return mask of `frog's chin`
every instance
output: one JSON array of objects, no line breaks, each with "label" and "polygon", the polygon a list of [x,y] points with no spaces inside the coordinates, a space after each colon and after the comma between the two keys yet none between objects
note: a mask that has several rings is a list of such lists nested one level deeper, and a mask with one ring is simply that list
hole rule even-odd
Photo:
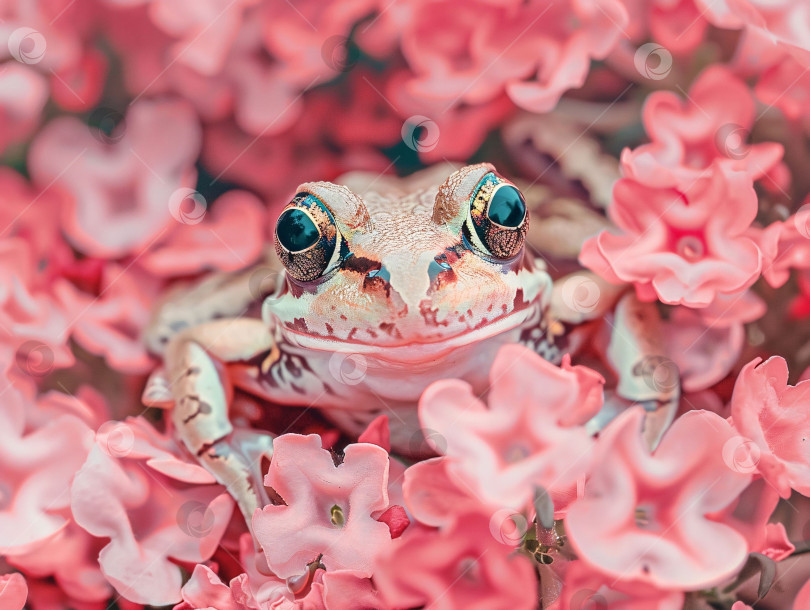
[{"label": "frog's chin", "polygon": [[539,325],[545,310],[545,304],[542,299],[538,299],[523,309],[504,315],[478,327],[445,336],[433,338],[416,337],[393,343],[374,343],[348,340],[313,334],[283,326],[280,320],[273,315],[269,321],[278,327],[287,341],[302,348],[319,351],[338,352],[370,355],[382,360],[408,362],[438,357],[454,350],[481,343],[496,338],[502,338],[504,342],[512,342],[517,340],[520,329]]}]

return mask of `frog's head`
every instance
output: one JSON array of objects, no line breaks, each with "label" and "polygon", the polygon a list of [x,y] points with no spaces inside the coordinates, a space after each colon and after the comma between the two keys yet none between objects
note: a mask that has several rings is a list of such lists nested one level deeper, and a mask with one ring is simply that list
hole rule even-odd
[{"label": "frog's head", "polygon": [[544,267],[523,248],[529,221],[527,206],[519,190],[487,163],[461,168],[443,181],[434,172],[400,180],[360,175],[346,176],[346,187],[324,182],[304,183],[276,222],[275,248],[286,269],[286,283],[264,302],[264,315],[269,324],[279,324],[300,343],[318,349],[371,352],[386,348],[429,344],[441,348],[471,343],[519,326],[548,301],[552,282]]}]

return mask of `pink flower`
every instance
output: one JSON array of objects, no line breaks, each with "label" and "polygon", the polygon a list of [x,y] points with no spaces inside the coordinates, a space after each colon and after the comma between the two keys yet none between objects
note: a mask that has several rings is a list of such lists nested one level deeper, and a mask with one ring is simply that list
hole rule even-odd
[{"label": "pink flower", "polygon": [[15,62],[11,62],[2,66],[0,73],[0,153],[4,152],[8,147],[27,139],[38,125],[41,119],[41,115],[48,98],[47,82],[44,77],[28,66]]},{"label": "pink flower", "polygon": [[690,53],[703,42],[708,24],[693,0],[624,0],[623,4],[631,17],[625,30],[633,42],[640,43],[649,37],[672,53],[680,55]]},{"label": "pink flower", "polygon": [[448,527],[438,530],[423,528],[410,528],[400,540],[394,542],[378,561],[373,580],[382,598],[391,606],[398,608],[428,606],[437,610],[453,610],[460,607],[474,610],[498,607],[529,610],[536,608],[538,597],[537,581],[532,563],[514,550],[514,546],[501,541],[491,529],[490,519],[482,513],[471,513],[461,518]]},{"label": "pink flower", "polygon": [[789,278],[791,269],[798,269],[804,271],[810,270],[810,209],[806,201],[803,206],[792,216],[783,222],[777,221],[770,224],[765,229],[752,232],[752,236],[759,245],[765,258],[763,276],[772,287],[778,288],[785,284]]},{"label": "pink flower", "polygon": [[603,232],[585,243],[580,258],[580,262],[614,283],[632,283],[643,300],[659,299],[668,304],[681,304],[691,307],[706,307],[718,296],[738,293],[755,283],[762,268],[762,254],[754,241],[745,234],[758,212],[757,198],[749,176],[716,161],[708,177],[699,179],[684,189],[649,187],[625,177],[616,183],[609,215],[623,233],[619,235]]},{"label": "pink flower", "polygon": [[389,505],[387,489],[389,465],[387,452],[378,446],[364,443],[351,444],[345,449],[343,461],[336,466],[330,453],[322,448],[319,435],[285,434],[274,440],[274,454],[264,482],[283,499],[284,504],[266,506],[253,517],[255,534],[264,551],[268,564],[275,574],[283,578],[297,577],[304,573],[308,564],[319,558],[327,570],[350,569],[371,576],[376,555],[391,543],[391,535],[387,526],[372,515],[384,511]]},{"label": "pink flower", "polygon": [[176,562],[201,562],[209,559],[217,547],[233,511],[233,499],[221,486],[215,484],[214,478],[170,438],[159,433],[142,418],[131,418],[123,422],[110,422],[99,429],[95,443],[71,486],[71,506],[76,523],[95,536],[108,538],[109,542],[100,552],[98,562],[108,581],[127,599],[144,604],[163,605],[179,602],[182,573]]},{"label": "pink flower", "polygon": [[600,573],[584,561],[573,561],[566,566],[564,585],[560,600],[559,610],[578,610],[592,607],[614,610],[682,610],[684,602],[684,594],[679,591],[666,591],[644,582],[619,580],[612,576]]},{"label": "pink flower", "polygon": [[6,379],[3,390],[3,407],[0,411],[0,542],[0,553],[12,557],[34,551],[64,530],[71,522],[69,489],[73,477],[84,461],[92,444],[92,432],[87,422],[58,403],[54,405],[48,397],[34,401],[32,387],[14,387]]},{"label": "pink flower", "polygon": [[594,454],[594,468],[586,484],[584,497],[572,503],[567,512],[566,529],[579,557],[600,571],[618,580],[637,581],[668,590],[698,589],[713,586],[735,573],[744,564],[748,551],[745,538],[729,525],[712,520],[710,516],[731,504],[748,485],[751,477],[730,467],[725,460],[724,450],[735,438],[735,431],[725,420],[711,412],[691,411],[676,420],[651,454],[641,437],[645,412],[640,408],[631,408],[616,419],[602,432]]},{"label": "pink flower", "polygon": [[643,113],[643,122],[651,141],[632,150],[623,151],[621,159],[625,176],[650,186],[671,187],[687,190],[718,159],[727,160],[726,166],[748,174],[754,180],[760,179],[780,163],[783,153],[783,145],[772,142],[750,145],[746,142],[755,117],[754,99],[745,83],[724,66],[713,65],[703,71],[691,86],[687,99],[683,100],[675,93],[664,91],[653,92],[647,99]]},{"label": "pink flower", "polygon": [[422,524],[435,527],[448,527],[463,515],[478,511],[481,507],[481,502],[472,496],[467,486],[462,483],[462,488],[458,484],[462,481],[456,481],[449,471],[450,457],[439,457],[415,463],[406,470],[404,475],[403,492],[407,506],[415,518]]},{"label": "pink flower", "polygon": [[570,358],[564,358],[561,368],[553,365],[526,347],[509,345],[500,349],[490,371],[491,387],[487,405],[480,401],[469,384],[460,380],[443,380],[430,385],[420,398],[419,415],[422,428],[437,432],[442,437],[428,436],[430,442],[449,457],[448,471],[469,485],[484,502],[497,506],[507,506],[519,510],[532,500],[536,486],[553,492],[570,486],[587,471],[592,443],[590,434],[581,426],[601,409],[603,380],[599,374],[584,367],[570,365]]},{"label": "pink flower", "polygon": [[[233,578],[228,585],[224,584],[216,573],[206,565],[200,564],[196,566],[190,579],[182,588],[181,593],[183,601],[176,606],[174,610],[191,610],[213,608],[217,610],[321,610],[325,607],[324,601],[326,576],[335,576],[332,588],[336,590],[332,597],[341,595],[349,584],[364,587],[364,582],[356,576],[354,572],[345,572],[348,578],[339,578],[344,572],[340,571],[326,575],[319,569],[305,592],[296,597],[290,589],[285,581],[273,575],[262,575],[256,570],[254,543],[247,533],[240,538],[240,560],[246,571]],[[337,609],[342,606],[330,606]]]},{"label": "pink flower", "polygon": [[680,306],[673,309],[663,323],[662,332],[665,351],[678,367],[681,387],[685,392],[697,392],[712,386],[727,376],[736,364],[746,343],[746,324],[763,317],[767,309],[766,303],[750,290],[738,295],[720,295],[705,308],[695,309]]},{"label": "pink flower", "polygon": [[150,319],[158,287],[155,279],[135,269],[125,269],[115,264],[107,264],[103,270],[98,295],[88,294],[65,283],[58,292],[60,299],[71,314],[72,337],[85,349],[94,354],[104,356],[110,367],[129,374],[146,373],[155,363],[146,350],[141,335]]},{"label": "pink flower", "polygon": [[604,58],[618,40],[628,19],[621,2],[611,0],[598,2],[565,2],[550,4],[543,2],[517,3],[430,1],[417,2],[402,33],[401,48],[415,76],[407,86],[413,95],[427,99],[440,99],[449,107],[461,103],[476,105],[492,100],[505,91],[518,106],[534,112],[551,111],[565,90],[582,86],[592,60]]},{"label": "pink flower", "polygon": [[24,577],[18,573],[0,575],[0,604],[4,609],[11,610],[23,610],[28,596],[28,588]]},{"label": "pink flower", "polygon": [[165,238],[147,251],[138,261],[140,265],[157,276],[181,276],[192,275],[211,269],[231,271],[246,267],[258,259],[265,241],[265,211],[259,199],[246,191],[232,190],[224,194],[212,203],[212,211],[208,215],[204,209],[198,213],[204,218],[191,224],[178,224]]},{"label": "pink flower", "polygon": [[65,232],[76,247],[86,254],[106,258],[115,258],[138,251],[166,234],[173,222],[172,205],[178,197],[182,200],[182,188],[192,187],[196,174],[193,165],[199,151],[200,139],[199,127],[191,109],[184,103],[140,101],[131,107],[124,122],[109,136],[72,118],[59,118],[48,124],[34,141],[29,156],[29,163],[34,180],[44,186],[55,185],[70,196],[69,204],[64,207],[62,217]]},{"label": "pink flower", "polygon": [[750,452],[749,459],[772,486],[786,499],[792,488],[805,495],[810,494],[810,462],[806,447],[806,439],[810,431],[807,406],[810,395],[810,381],[803,381],[795,386],[787,385],[788,369],[786,361],[782,357],[774,356],[761,364],[761,359],[757,358],[747,364],[740,373],[735,384],[731,405],[731,416],[734,426],[744,438],[740,441]]}]

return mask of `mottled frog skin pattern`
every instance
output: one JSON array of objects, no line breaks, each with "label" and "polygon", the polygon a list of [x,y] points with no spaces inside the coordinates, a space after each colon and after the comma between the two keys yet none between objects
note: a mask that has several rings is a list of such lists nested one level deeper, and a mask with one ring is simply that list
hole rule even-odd
[{"label": "mottled frog skin pattern", "polygon": [[[275,341],[270,361],[258,366],[258,383],[267,395],[288,404],[316,404],[350,432],[357,433],[377,414],[386,412],[395,424],[408,424],[408,429],[394,435],[401,444],[416,434],[414,407],[425,386],[438,379],[452,377],[468,380],[479,391],[484,391],[489,365],[503,343],[524,342],[551,359],[559,359],[559,350],[550,345],[543,320],[553,284],[543,263],[522,247],[529,211],[519,228],[500,232],[507,239],[484,241],[472,225],[471,214],[477,206],[485,208],[493,182],[514,188],[487,163],[461,169],[448,177],[437,178],[436,171],[402,180],[357,174],[345,176],[343,186],[319,182],[301,185],[299,192],[312,194],[330,211],[339,234],[340,259],[315,280],[300,282],[289,275],[264,302],[262,316]],[[513,253],[502,247],[500,259],[491,253],[489,243],[499,245],[505,241],[518,242]]]}]

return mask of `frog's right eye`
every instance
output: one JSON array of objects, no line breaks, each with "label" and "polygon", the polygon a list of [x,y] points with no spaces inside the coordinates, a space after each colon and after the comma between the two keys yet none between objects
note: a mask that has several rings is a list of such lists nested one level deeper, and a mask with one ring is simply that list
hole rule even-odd
[{"label": "frog's right eye", "polygon": [[307,192],[302,192],[297,194],[279,216],[275,230],[275,245],[277,254],[290,276],[297,280],[306,282],[316,280],[334,265],[336,256],[339,250],[338,243],[341,237],[332,214],[319,198]]}]

